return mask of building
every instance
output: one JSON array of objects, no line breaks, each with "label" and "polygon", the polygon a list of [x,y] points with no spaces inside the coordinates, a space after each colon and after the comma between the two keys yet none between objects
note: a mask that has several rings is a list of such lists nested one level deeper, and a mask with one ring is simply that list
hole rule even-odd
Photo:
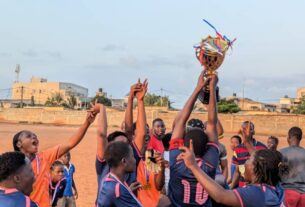
[{"label": "building", "polygon": [[305,97],[305,87],[301,87],[303,88],[298,88],[297,91],[297,95],[296,99],[299,100],[303,97]]},{"label": "building", "polygon": [[59,94],[62,96],[63,100],[67,101],[70,96],[75,96],[77,101],[77,106],[80,107],[80,99],[88,97],[88,89],[84,87],[72,83],[58,82],[48,82],[47,79],[32,77],[30,82],[16,82],[13,84],[12,97],[13,100],[31,100],[37,105],[44,105],[48,98],[52,98],[55,94]]}]

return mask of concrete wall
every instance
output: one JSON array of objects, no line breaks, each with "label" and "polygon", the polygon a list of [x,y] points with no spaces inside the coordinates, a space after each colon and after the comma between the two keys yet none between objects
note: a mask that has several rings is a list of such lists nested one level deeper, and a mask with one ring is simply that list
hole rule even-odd
[{"label": "concrete wall", "polygon": [[[290,127],[294,126],[298,126],[305,130],[305,116],[301,115],[258,115],[245,115],[237,114],[233,115],[229,114],[219,114],[219,117],[223,125],[226,132],[234,133],[238,131],[241,124],[244,120],[250,120],[255,124],[256,134],[277,135],[285,136]],[[22,109],[11,108],[7,109],[0,109],[0,121],[39,123],[61,125],[80,125],[84,120],[86,115],[86,111],[56,110],[52,110],[40,108],[34,108]],[[174,111],[167,111],[166,109],[159,107],[147,107],[146,110],[148,124],[151,126],[153,119],[158,117],[164,120],[168,130],[171,130],[173,120],[178,112]],[[120,127],[124,117],[124,111],[120,111],[109,108],[107,109],[108,125],[112,127]],[[195,112],[191,117],[203,120],[207,120],[207,114],[205,113]],[[136,109],[134,112],[134,120],[136,120]]]}]

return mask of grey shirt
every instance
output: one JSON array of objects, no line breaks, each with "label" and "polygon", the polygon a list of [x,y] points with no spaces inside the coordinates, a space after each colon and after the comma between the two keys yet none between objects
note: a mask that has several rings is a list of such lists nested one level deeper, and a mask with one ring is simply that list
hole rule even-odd
[{"label": "grey shirt", "polygon": [[302,193],[305,193],[305,149],[301,147],[293,146],[289,146],[291,147],[284,148],[280,150],[283,156],[287,158],[288,160],[289,171],[289,175],[287,177],[283,177],[282,180],[282,185],[284,189],[290,189],[295,190]]}]

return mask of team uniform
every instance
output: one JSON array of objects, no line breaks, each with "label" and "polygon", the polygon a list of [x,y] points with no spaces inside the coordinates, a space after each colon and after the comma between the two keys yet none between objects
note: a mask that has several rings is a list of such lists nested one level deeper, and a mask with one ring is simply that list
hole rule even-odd
[{"label": "team uniform", "polygon": [[[170,143],[170,170],[169,193],[169,197],[172,203],[172,206],[178,207],[191,206],[199,206],[212,207],[211,200],[207,193],[189,169],[185,165],[183,161],[177,161],[176,158],[182,152],[177,148],[183,145],[183,139],[173,139]],[[218,167],[219,153],[218,145],[211,143],[207,143],[207,149],[203,157],[199,159],[196,159],[198,166],[213,179],[215,178],[216,168]]]},{"label": "team uniform", "polygon": [[122,183],[116,176],[111,173],[109,173],[103,180],[103,182],[100,188],[100,190],[97,202],[97,206],[100,207],[142,207],[142,205],[131,191],[128,186],[127,182]]},{"label": "team uniform", "polygon": [[[99,160],[97,156],[96,161],[96,172],[97,176],[98,188],[97,194],[99,194],[99,190],[104,178],[110,171],[110,170],[109,166],[105,160]],[[140,152],[134,142],[131,145],[136,162],[136,165],[137,167],[142,157]],[[131,183],[136,182],[136,170],[135,172],[126,174],[125,176],[125,180],[128,185],[128,187]]]},{"label": "team uniform", "polygon": [[305,149],[302,147],[292,146],[280,150],[283,156],[287,158],[288,160],[289,172],[288,176],[283,177],[282,180],[282,185],[285,190],[285,201],[287,206],[290,207],[300,207],[305,206]]},{"label": "team uniform", "polygon": [[50,183],[49,192],[52,200],[51,201],[51,206],[54,207],[59,206],[61,207],[62,205],[63,200],[62,200],[66,186],[66,178],[62,178],[55,186],[53,186],[51,180]]},{"label": "team uniform", "polygon": [[66,186],[64,191],[62,200],[63,204],[63,206],[67,206],[72,207],[76,205],[75,203],[75,199],[74,198],[72,186],[73,186],[73,175],[75,172],[75,166],[73,164],[69,163],[69,167],[64,166],[64,175],[66,179]]},{"label": "team uniform", "polygon": [[269,207],[285,207],[283,202],[284,200],[284,193],[282,188],[280,185],[276,186],[276,187],[263,184],[261,185],[248,185],[240,188],[234,189],[234,194],[238,197],[240,204],[241,207],[256,207],[260,206]]},{"label": "team uniform", "polygon": [[0,187],[0,207],[38,207],[38,206],[35,202],[31,201],[29,197],[20,192],[16,189],[8,189]]},{"label": "team uniform", "polygon": [[138,166],[137,171],[137,181],[141,183],[142,187],[142,189],[137,192],[137,196],[139,201],[141,202],[144,207],[156,207],[161,195],[160,191],[157,190],[155,184],[155,178],[156,174],[147,171],[145,163],[146,162],[142,159],[141,159]]},{"label": "team uniform", "polygon": [[148,144],[147,149],[153,149],[158,152],[162,154],[163,154],[164,150],[165,150],[164,147],[162,140],[160,140],[152,133],[151,132],[150,140]]},{"label": "team uniform", "polygon": [[49,174],[50,168],[53,162],[59,158],[58,154],[59,152],[59,145],[52,148],[50,148],[37,154],[36,154],[35,158],[31,161],[31,163],[36,180],[33,185],[33,191],[30,196],[30,197],[34,202],[38,203],[40,207],[49,207],[50,205],[50,199],[51,201],[49,194],[46,192],[49,192]]},{"label": "team uniform", "polygon": [[[245,163],[250,157],[250,155],[247,149],[243,143],[239,145],[234,149],[232,163],[238,166],[239,168],[240,173],[239,180],[239,187],[242,187],[246,185],[246,182],[244,177],[245,169]],[[267,147],[262,143],[253,139],[255,149],[258,151],[259,150],[267,149]]]}]

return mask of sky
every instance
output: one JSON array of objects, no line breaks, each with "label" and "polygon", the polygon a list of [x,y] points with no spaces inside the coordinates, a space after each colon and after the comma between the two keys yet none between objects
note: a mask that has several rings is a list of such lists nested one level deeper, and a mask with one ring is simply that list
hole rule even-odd
[{"label": "sky", "polygon": [[305,86],[304,40],[305,34],[305,1],[261,0],[252,1],[236,0],[231,1],[181,0],[107,0],[0,0],[0,98],[9,97],[9,91],[4,89],[11,88],[15,75],[14,71],[17,63],[21,65],[20,81],[29,81],[32,76],[44,77],[51,81],[71,82],[88,88],[91,96],[99,88],[103,88],[112,98],[121,98],[129,91],[130,85],[136,82],[138,78],[148,78],[150,92],[161,94],[161,87],[164,95],[170,96],[174,106],[180,108],[192,92],[202,68],[196,59],[193,46],[208,35],[215,35],[214,31],[201,20],[207,18],[219,31],[232,39],[237,38],[232,50],[227,53],[225,60],[219,71],[220,96],[229,96],[235,93],[241,97],[243,89],[245,97],[264,102],[276,102],[285,95],[295,97],[297,88]]}]

